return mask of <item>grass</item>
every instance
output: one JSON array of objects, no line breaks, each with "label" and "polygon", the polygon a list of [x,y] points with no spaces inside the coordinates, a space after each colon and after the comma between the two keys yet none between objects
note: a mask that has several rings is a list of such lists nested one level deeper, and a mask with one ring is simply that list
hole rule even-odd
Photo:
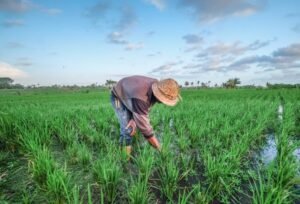
[{"label": "grass", "polygon": [[[272,203],[294,203],[299,200],[299,194],[294,187],[299,184],[299,162],[292,153],[299,147],[300,128],[300,93],[299,89],[289,90],[225,90],[221,89],[201,90],[183,90],[182,95],[184,100],[175,107],[167,107],[157,103],[150,112],[151,122],[162,145],[162,153],[156,152],[139,133],[134,139],[132,160],[128,162],[118,145],[119,125],[110,104],[108,91],[92,89],[88,91],[82,90],[37,89],[37,90],[17,90],[0,91],[0,203],[45,203],[49,202],[60,203],[167,203]],[[268,132],[274,133],[277,145],[277,157],[268,165],[255,161],[256,155],[265,144]],[[283,120],[278,119],[277,111],[279,104],[283,104],[284,110]]]},{"label": "grass", "polygon": [[[120,163],[118,161],[116,153],[116,152],[111,151],[109,155],[108,153],[105,158],[99,158],[95,163],[93,169],[96,180],[100,185],[100,186],[103,191],[104,195],[106,195],[107,201],[111,203],[114,203],[117,197],[118,193],[118,191],[122,182],[122,176],[123,172],[121,169]],[[119,160],[121,159],[119,156]]]}]

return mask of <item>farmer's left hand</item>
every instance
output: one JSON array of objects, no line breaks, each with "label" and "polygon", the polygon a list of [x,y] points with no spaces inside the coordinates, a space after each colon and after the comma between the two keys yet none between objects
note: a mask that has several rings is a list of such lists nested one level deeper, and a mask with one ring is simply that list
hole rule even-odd
[{"label": "farmer's left hand", "polygon": [[126,127],[127,130],[130,126],[132,130],[131,131],[130,135],[133,136],[135,135],[136,131],[136,124],[134,120],[132,118],[128,123]]}]

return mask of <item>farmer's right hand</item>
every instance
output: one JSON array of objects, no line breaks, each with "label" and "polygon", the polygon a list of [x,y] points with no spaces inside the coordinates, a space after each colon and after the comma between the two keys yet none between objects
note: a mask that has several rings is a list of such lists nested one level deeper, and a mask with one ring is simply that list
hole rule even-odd
[{"label": "farmer's right hand", "polygon": [[150,144],[160,152],[161,152],[161,146],[159,142],[155,136],[150,137],[149,139],[147,139]]},{"label": "farmer's right hand", "polygon": [[136,124],[134,120],[132,118],[128,123],[126,127],[126,129],[131,128],[131,131],[130,135],[133,136],[135,135],[136,131]]}]

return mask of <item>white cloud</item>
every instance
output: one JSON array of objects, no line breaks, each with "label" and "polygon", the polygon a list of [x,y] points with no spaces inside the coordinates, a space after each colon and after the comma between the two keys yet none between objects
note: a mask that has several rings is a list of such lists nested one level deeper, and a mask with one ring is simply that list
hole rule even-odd
[{"label": "white cloud", "polygon": [[162,10],[165,8],[165,4],[164,0],[145,0],[156,7],[157,9]]},{"label": "white cloud", "polygon": [[53,8],[44,8],[40,10],[43,11],[43,12],[48,14],[51,15],[57,15],[62,13],[63,11],[61,9]]},{"label": "white cloud", "polygon": [[19,27],[25,25],[24,21],[20,19],[9,19],[4,21],[3,20],[3,24],[2,22],[1,25],[8,28],[15,27]]},{"label": "white cloud", "polygon": [[29,75],[23,71],[14,67],[11,65],[7,63],[3,62],[0,61],[0,77],[9,77],[15,79],[25,78]]},{"label": "white cloud", "polygon": [[108,40],[108,42],[115,44],[128,44],[128,42],[127,41],[123,39],[123,34],[119,32],[113,32],[111,33],[107,36]]},{"label": "white cloud", "polygon": [[30,1],[26,0],[1,0],[0,3],[0,11],[13,12],[24,12],[30,10],[33,6],[33,5]]},{"label": "white cloud", "polygon": [[144,47],[144,44],[142,43],[138,43],[136,44],[132,43],[128,43],[125,49],[126,50],[130,51],[131,50],[135,50],[140,49]]},{"label": "white cloud", "polygon": [[179,6],[188,10],[188,12],[193,14],[199,22],[213,22],[217,21],[226,17],[235,16],[246,16],[251,15],[263,9],[266,4],[266,0],[255,1],[249,0],[229,0],[231,1],[225,0],[179,0]]},{"label": "white cloud", "polygon": [[226,43],[220,42],[216,43],[213,45],[208,47],[203,50],[196,56],[200,57],[198,58],[207,57],[207,55],[222,56],[230,55],[237,56],[242,55],[245,53],[250,51],[254,51],[267,46],[274,40],[265,41],[261,41],[257,40],[247,45],[243,45],[241,42],[237,41],[233,43]]}]

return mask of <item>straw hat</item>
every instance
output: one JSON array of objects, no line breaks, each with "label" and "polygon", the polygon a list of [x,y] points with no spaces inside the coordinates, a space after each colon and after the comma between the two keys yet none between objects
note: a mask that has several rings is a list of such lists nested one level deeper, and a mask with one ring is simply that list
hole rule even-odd
[{"label": "straw hat", "polygon": [[160,101],[165,104],[169,106],[174,106],[181,98],[180,94],[179,93],[179,86],[177,82],[175,80],[171,79],[166,79],[155,82],[152,85],[152,89],[155,97]]}]

